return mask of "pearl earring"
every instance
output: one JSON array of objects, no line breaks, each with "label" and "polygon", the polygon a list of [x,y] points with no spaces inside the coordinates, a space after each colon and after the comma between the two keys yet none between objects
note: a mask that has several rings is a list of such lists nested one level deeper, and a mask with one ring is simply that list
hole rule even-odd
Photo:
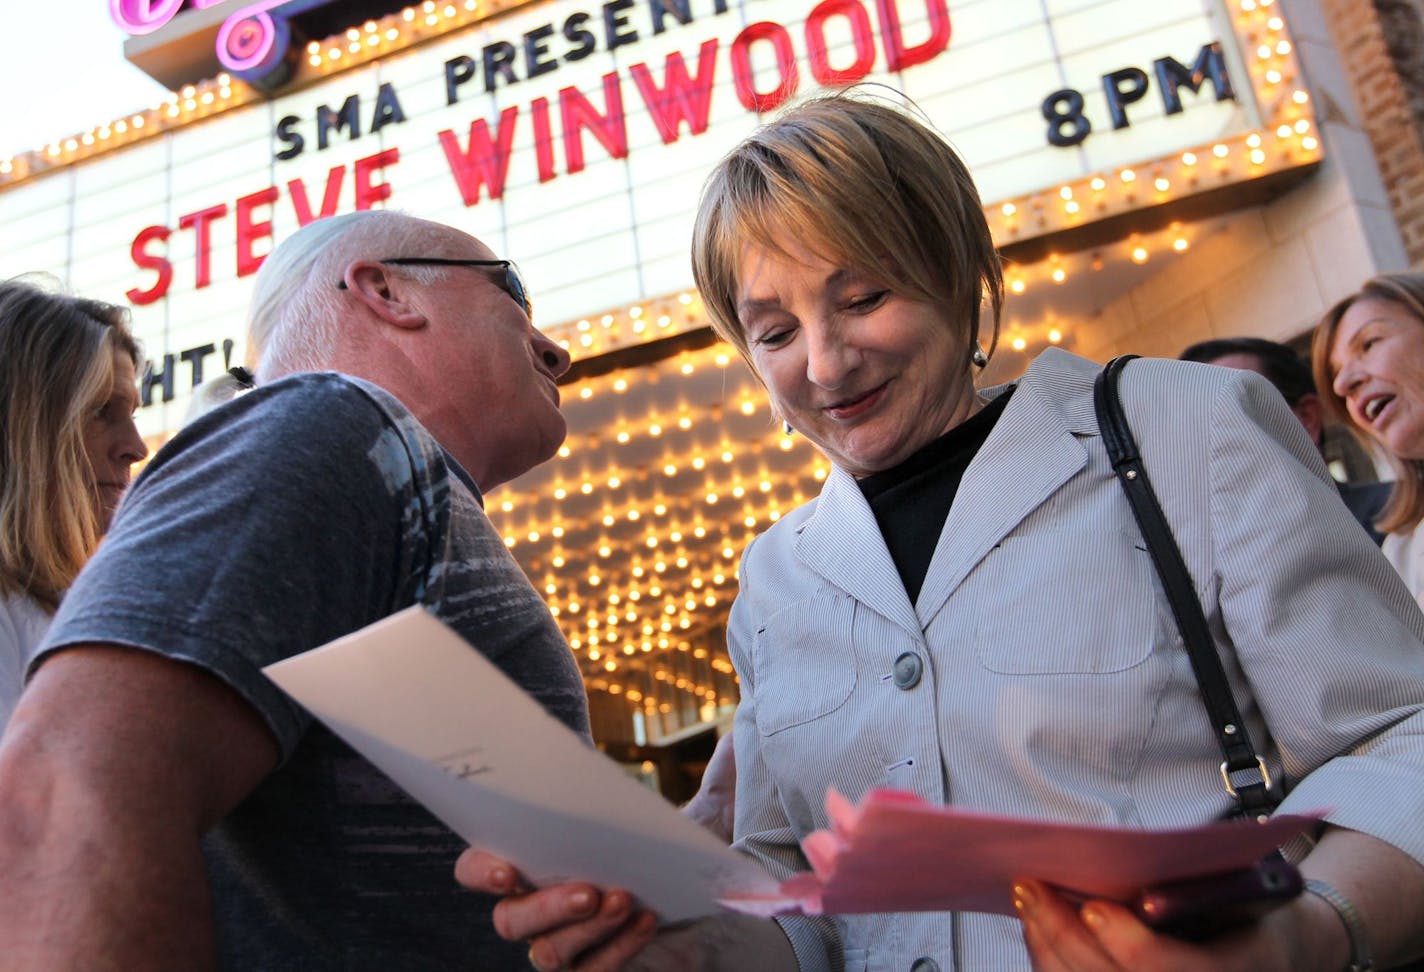
[{"label": "pearl earring", "polygon": [[976,342],[971,353],[971,361],[974,366],[981,369],[987,366],[989,359],[987,355],[980,344]]},{"label": "pearl earring", "polygon": [[789,421],[783,421],[783,427],[784,435],[788,437],[792,436],[794,434],[795,430]]}]

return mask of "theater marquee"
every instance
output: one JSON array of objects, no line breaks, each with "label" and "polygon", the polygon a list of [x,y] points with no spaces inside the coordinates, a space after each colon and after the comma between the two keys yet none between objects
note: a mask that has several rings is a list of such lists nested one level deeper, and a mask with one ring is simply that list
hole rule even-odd
[{"label": "theater marquee", "polygon": [[[538,292],[540,317],[587,357],[648,335],[599,335],[581,344],[573,323],[593,313],[688,290],[687,248],[698,188],[712,161],[788,100],[825,87],[871,81],[902,91],[955,143],[977,178],[998,241],[1009,248],[1076,232],[1285,174],[1318,161],[1320,150],[1283,17],[1269,1],[1140,0],[624,0],[494,5],[465,2],[413,6],[283,54],[300,61],[273,97],[230,74],[184,86],[167,102],[0,164],[0,217],[14,242],[0,258],[0,274],[50,268],[83,293],[127,299],[155,363],[145,388],[144,432],[171,430],[191,384],[239,357],[248,281],[274,242],[317,216],[377,206],[395,207],[466,228],[518,260]],[[172,15],[178,6],[114,1],[130,17]],[[252,27],[225,36],[251,56],[264,41]],[[265,3],[264,17],[314,5]],[[258,5],[224,4],[225,24]]]}]

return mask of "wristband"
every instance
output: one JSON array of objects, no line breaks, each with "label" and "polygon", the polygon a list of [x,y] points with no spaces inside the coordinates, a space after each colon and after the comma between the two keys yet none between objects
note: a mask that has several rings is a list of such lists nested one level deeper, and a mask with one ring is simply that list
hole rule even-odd
[{"label": "wristband", "polygon": [[1366,931],[1358,913],[1351,901],[1329,884],[1315,879],[1307,879],[1304,883],[1304,889],[1327,903],[1338,916],[1346,930],[1350,949],[1350,962],[1346,972],[1374,972],[1375,967],[1370,952]]}]

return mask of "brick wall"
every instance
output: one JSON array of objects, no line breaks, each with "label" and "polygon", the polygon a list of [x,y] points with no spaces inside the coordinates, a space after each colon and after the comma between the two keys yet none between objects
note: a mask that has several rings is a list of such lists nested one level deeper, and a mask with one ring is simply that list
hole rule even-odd
[{"label": "brick wall", "polygon": [[1424,264],[1424,22],[1419,0],[1322,0],[1323,12],[1331,30],[1358,109],[1361,128],[1371,143],[1409,261],[1415,268]]}]

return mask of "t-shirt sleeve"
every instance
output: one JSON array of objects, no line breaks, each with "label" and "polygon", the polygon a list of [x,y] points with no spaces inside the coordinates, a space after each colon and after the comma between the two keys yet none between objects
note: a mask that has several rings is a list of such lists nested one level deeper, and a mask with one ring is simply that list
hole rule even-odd
[{"label": "t-shirt sleeve", "polygon": [[368,388],[336,375],[302,375],[254,392],[196,422],[161,450],[127,495],[110,534],[66,596],[34,665],[52,652],[77,644],[104,643],[135,647],[201,666],[231,686],[259,711],[288,757],[311,718],[262,674],[261,667],[343,636],[422,598],[433,540],[445,531],[436,487],[447,483],[445,460],[426,438],[406,434],[411,418],[391,399],[378,400]]}]

